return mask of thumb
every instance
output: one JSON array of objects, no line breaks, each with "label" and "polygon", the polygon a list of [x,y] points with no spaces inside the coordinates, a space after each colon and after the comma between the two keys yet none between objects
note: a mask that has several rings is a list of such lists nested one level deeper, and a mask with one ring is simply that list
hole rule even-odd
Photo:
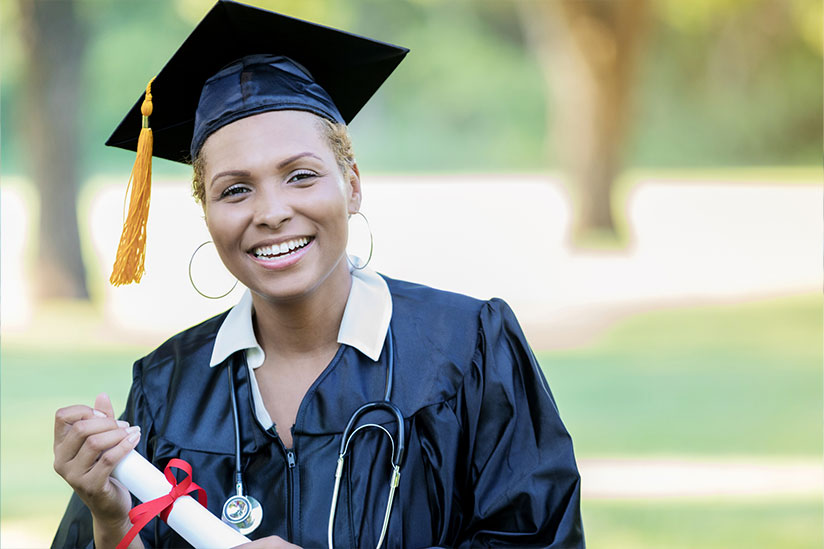
[{"label": "thumb", "polygon": [[110,418],[114,418],[114,413],[112,405],[109,397],[106,393],[102,393],[96,396],[94,408],[106,414],[106,416]]}]

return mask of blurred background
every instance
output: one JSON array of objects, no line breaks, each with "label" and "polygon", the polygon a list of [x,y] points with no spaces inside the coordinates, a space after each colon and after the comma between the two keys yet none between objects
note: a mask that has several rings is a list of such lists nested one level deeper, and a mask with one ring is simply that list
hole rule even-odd
[{"label": "blurred background", "polygon": [[[822,3],[815,0],[392,0],[259,0],[253,4],[406,46],[412,53],[350,127],[365,188],[364,208],[375,236],[374,267],[383,273],[481,297],[507,298],[523,323],[575,443],[583,479],[583,518],[589,546],[614,548],[761,547],[822,547]],[[105,139],[213,2],[206,0],[120,2],[97,0],[8,0],[0,3],[2,184],[0,188],[0,324],[3,336],[0,351],[0,546],[46,547],[55,530],[71,491],[51,468],[53,411],[106,391],[121,410],[130,384],[131,363],[176,332],[235,304],[239,290],[216,302],[203,299],[191,289],[187,269],[194,249],[208,238],[199,208],[189,196],[190,168],[156,160],[146,273],[141,286],[112,289],[107,282],[119,235],[132,153],[103,147]],[[193,277],[206,293],[221,294],[233,283],[207,247],[194,264]],[[363,256],[367,241],[355,235],[350,251]]]}]

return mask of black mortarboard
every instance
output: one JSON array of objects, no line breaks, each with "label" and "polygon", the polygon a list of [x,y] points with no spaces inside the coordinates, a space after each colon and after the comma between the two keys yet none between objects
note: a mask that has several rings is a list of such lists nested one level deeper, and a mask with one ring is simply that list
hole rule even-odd
[{"label": "black mortarboard", "polygon": [[405,56],[407,49],[227,0],[219,0],[161,70],[107,141],[106,145],[138,151],[130,182],[132,188],[129,208],[110,281],[116,285],[138,282],[142,276],[151,181],[151,156],[189,164],[208,136],[219,128],[243,117],[274,110],[305,110],[336,122],[349,123]]},{"label": "black mortarboard", "polygon": [[[208,13],[158,74],[151,86],[154,103],[150,123],[154,136],[153,156],[185,163],[191,162],[191,149],[196,114],[204,83],[228,65],[250,55],[263,54],[286,57],[291,60],[328,94],[344,122],[349,123],[405,56],[407,49],[227,0],[220,0]],[[141,123],[142,95],[107,141],[107,145],[136,151]],[[294,109],[311,110],[306,104],[270,108],[260,105],[257,111]],[[214,109],[208,113],[208,123],[227,114]],[[295,97],[305,97],[303,86],[291,88]],[[288,79],[281,79],[280,93],[289,93]],[[253,94],[272,93],[272,89],[263,89],[258,85]],[[238,84],[235,97],[241,99],[243,92]],[[232,96],[228,90],[222,88],[222,93]],[[271,78],[271,84],[277,85],[276,78]]]}]

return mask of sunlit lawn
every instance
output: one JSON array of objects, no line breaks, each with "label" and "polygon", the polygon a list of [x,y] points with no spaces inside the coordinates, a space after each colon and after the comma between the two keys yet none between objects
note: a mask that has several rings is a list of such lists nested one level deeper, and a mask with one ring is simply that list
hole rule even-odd
[{"label": "sunlit lawn", "polygon": [[706,501],[676,502],[614,501],[585,501],[582,506],[584,525],[588,546],[594,549],[728,549],[732,548],[751,549],[819,549],[824,542],[822,534],[822,505],[821,500],[795,501],[770,500],[765,498],[756,502],[721,503]]},{"label": "sunlit lawn", "polygon": [[822,304],[818,295],[777,299],[747,304],[643,313],[618,324],[593,346],[567,351],[538,353],[579,455],[654,454],[719,454],[822,455]]},{"label": "sunlit lawn", "polygon": [[[821,304],[817,296],[778,299],[749,304],[644,313],[622,321],[589,348],[539,353],[563,416],[573,435],[579,457],[611,455],[646,456],[659,454],[816,456],[821,454],[822,437]],[[97,392],[109,391],[118,410],[123,406],[130,379],[131,363],[148,348],[103,349],[77,341],[55,345],[47,333],[25,344],[3,342],[0,375],[2,491],[2,518],[4,525],[30,526],[44,539],[50,539],[70,491],[51,469],[51,434],[54,409],[71,402],[91,402]],[[636,503],[587,501],[583,507],[591,547],[821,547],[821,503],[817,501],[776,501],[759,503]]]}]

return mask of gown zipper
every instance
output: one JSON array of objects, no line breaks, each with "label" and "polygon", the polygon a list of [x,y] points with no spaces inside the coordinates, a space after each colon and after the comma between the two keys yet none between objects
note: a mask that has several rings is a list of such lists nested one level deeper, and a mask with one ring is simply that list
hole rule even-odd
[{"label": "gown zipper", "polygon": [[[346,346],[342,344],[335,355],[325,369],[314,381],[304,396],[299,406],[292,432],[293,448],[288,450],[277,433],[276,427],[272,425],[266,432],[270,437],[277,440],[284,454],[287,464],[287,534],[290,542],[297,543],[301,540],[295,539],[295,528],[294,522],[297,515],[300,503],[299,492],[297,487],[296,474],[297,457],[296,453],[297,439],[295,435],[295,427],[300,424],[308,398],[313,394],[328,372],[332,370],[340,361]],[[251,390],[249,391],[249,400],[253,413],[255,409],[254,401]]]},{"label": "gown zipper", "polygon": [[297,504],[295,474],[295,470],[297,463],[297,459],[294,447],[291,449],[287,449],[282,440],[278,435],[274,425],[266,431],[269,436],[277,441],[286,459],[287,469],[286,480],[287,488],[286,501],[287,525],[287,536],[289,541],[294,541],[294,527],[293,523]]},{"label": "gown zipper", "polygon": [[288,493],[287,498],[287,529],[290,540],[294,541],[294,530],[293,526],[294,518],[294,509],[296,500],[295,493],[295,479],[294,479],[296,463],[296,455],[294,450],[290,449],[286,450],[287,468],[287,489]]}]

